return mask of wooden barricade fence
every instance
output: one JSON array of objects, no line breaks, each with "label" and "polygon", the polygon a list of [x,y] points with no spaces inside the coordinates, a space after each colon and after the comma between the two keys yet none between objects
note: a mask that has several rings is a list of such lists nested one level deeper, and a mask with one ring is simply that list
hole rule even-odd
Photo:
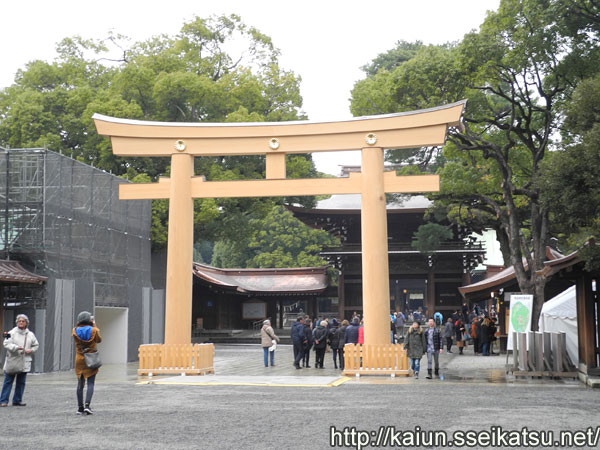
[{"label": "wooden barricade fence", "polygon": [[409,376],[409,364],[407,355],[403,344],[389,344],[377,345],[348,344],[344,346],[344,366],[343,375],[396,375]]},{"label": "wooden barricade fence", "polygon": [[507,374],[510,370],[514,376],[549,377],[553,378],[564,377],[578,378],[578,373],[577,369],[570,359],[566,347],[566,332],[530,332],[513,332],[512,337],[513,366],[507,366]]},{"label": "wooden barricade fence", "polygon": [[138,375],[171,374],[202,375],[210,373],[214,373],[213,361],[214,361],[214,344],[148,344],[139,346],[139,364]]}]

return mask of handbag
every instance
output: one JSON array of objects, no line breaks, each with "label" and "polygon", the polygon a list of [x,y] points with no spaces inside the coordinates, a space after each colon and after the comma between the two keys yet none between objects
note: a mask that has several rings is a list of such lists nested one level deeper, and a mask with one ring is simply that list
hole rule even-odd
[{"label": "handbag", "polygon": [[97,369],[102,366],[102,363],[99,352],[98,350],[94,351],[88,351],[83,353],[86,366],[91,369]]},{"label": "handbag", "polygon": [[[7,353],[4,369],[4,372],[11,375],[23,372],[25,364],[24,357],[25,359],[25,352],[23,351],[19,357],[9,357]],[[26,332],[24,341],[23,348],[24,349],[26,348],[27,336]]]},{"label": "handbag", "polygon": [[277,341],[273,339],[272,341],[272,345],[273,346],[269,347],[269,351],[272,352],[276,349],[277,345],[276,342]]},{"label": "handbag", "polygon": [[102,366],[102,362],[100,356],[99,350],[90,350],[89,348],[85,348],[80,343],[80,347],[83,354],[85,363],[88,368],[93,369],[97,369]]}]

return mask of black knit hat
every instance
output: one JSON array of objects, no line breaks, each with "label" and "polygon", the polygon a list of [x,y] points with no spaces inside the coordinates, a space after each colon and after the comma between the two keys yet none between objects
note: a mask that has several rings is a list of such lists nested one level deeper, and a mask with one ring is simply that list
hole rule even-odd
[{"label": "black knit hat", "polygon": [[77,323],[78,325],[84,323],[90,323],[92,322],[91,317],[91,313],[90,313],[86,311],[83,311],[79,313],[77,317]]}]

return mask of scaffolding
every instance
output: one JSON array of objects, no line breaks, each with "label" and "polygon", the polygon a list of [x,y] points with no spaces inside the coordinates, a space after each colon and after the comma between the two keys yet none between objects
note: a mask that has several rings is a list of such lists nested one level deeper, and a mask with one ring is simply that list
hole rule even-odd
[{"label": "scaffolding", "polygon": [[121,340],[127,344],[127,361],[136,360],[138,345],[161,341],[164,316],[164,296],[162,292],[153,290],[151,284],[151,200],[118,200],[119,185],[128,181],[61,154],[40,148],[8,149],[0,147],[0,259],[18,260],[25,269],[48,278],[43,285],[7,282],[0,283],[0,325],[4,330],[12,328],[17,313],[27,314],[40,345],[34,361],[34,371],[70,370],[73,366],[73,346],[71,331],[78,313],[84,310],[94,312],[106,326],[121,333]]},{"label": "scaffolding", "polygon": [[[93,284],[91,295],[95,305],[110,306],[128,306],[127,289],[132,286],[150,286],[150,241],[151,201],[124,201],[118,199],[118,185],[127,181],[63,155],[44,149],[7,149],[0,148],[0,258],[19,260],[33,272],[56,279],[84,280]],[[36,298],[37,307],[42,306]]]},{"label": "scaffolding", "polygon": [[3,257],[7,259],[11,251],[16,252],[38,250],[43,242],[43,224],[44,156],[44,149],[9,150],[0,148],[0,200],[2,213],[0,217],[0,248],[3,253]]}]

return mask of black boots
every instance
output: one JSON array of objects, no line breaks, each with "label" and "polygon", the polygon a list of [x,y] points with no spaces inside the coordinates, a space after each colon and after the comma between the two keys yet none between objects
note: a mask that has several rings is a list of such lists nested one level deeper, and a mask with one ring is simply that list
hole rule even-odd
[{"label": "black boots", "polygon": [[[425,377],[428,379],[432,379],[432,369],[428,369],[428,375]],[[434,372],[433,370],[434,375],[439,377],[439,368],[435,368]]]}]

